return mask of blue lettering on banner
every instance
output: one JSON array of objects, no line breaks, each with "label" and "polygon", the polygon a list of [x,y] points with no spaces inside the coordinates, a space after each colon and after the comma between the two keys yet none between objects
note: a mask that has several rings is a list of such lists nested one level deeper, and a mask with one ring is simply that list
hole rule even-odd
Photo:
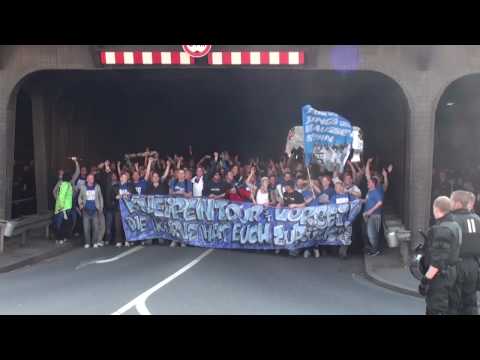
[{"label": "blue lettering on banner", "polygon": [[351,244],[352,224],[362,207],[359,200],[339,205],[332,204],[294,209],[266,207],[249,203],[233,203],[228,201],[199,198],[190,199],[156,195],[134,195],[127,199],[121,199],[121,215],[127,240],[134,241],[159,238],[180,241],[193,246],[214,248],[255,249],[271,250],[276,249],[293,249],[324,245],[347,245]]}]

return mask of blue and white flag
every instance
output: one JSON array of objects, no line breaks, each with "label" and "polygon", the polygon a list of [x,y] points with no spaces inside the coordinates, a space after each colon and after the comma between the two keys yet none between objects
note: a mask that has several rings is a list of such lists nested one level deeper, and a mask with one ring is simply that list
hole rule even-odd
[{"label": "blue and white flag", "polygon": [[302,119],[304,131],[304,139],[305,161],[307,166],[312,162],[319,164],[322,167],[329,171],[338,171],[342,172],[351,150],[351,145],[353,140],[352,133],[353,129],[351,124],[348,120],[333,112],[318,111],[309,105],[305,105],[302,109]]}]

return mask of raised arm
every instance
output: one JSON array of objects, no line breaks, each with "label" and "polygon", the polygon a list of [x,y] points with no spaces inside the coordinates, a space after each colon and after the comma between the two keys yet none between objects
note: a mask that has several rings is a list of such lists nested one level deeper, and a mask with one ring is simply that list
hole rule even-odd
[{"label": "raised arm", "polygon": [[120,180],[121,174],[121,163],[119,160],[117,163],[117,169],[118,177]]},{"label": "raised arm", "polygon": [[131,170],[133,167],[131,162],[130,157],[125,156],[127,157],[125,157],[127,167]]},{"label": "raised arm", "polygon": [[200,159],[196,165],[197,167],[201,167],[202,166],[204,161],[209,158],[209,155],[206,155]]},{"label": "raised arm", "polygon": [[148,147],[147,147],[144,154],[144,167],[147,167],[148,165],[149,160],[150,156],[150,151]]},{"label": "raised arm", "polygon": [[162,182],[166,179],[169,173],[171,165],[171,161],[169,160],[167,160],[167,165],[165,169],[164,173],[161,178]]},{"label": "raised arm", "polygon": [[151,169],[153,162],[153,158],[150,157],[148,160],[148,162],[145,174],[144,180],[147,181],[148,181],[150,177]]},{"label": "raised arm", "polygon": [[373,161],[372,157],[371,159],[370,157],[367,161],[365,168],[365,175],[368,181],[369,180],[371,179],[371,172],[370,168],[371,164]]},{"label": "raised arm", "polygon": [[251,181],[254,175],[255,171],[253,167],[252,167],[250,171],[249,175],[245,181],[246,184],[251,184]]},{"label": "raised arm", "polygon": [[352,178],[355,182],[355,180],[357,177],[357,172],[354,165],[353,165],[351,161],[348,161],[348,164],[351,170],[352,174]]},{"label": "raised arm", "polygon": [[76,157],[72,157],[72,159],[75,163],[75,171],[72,177],[71,181],[72,187],[75,184],[80,174],[80,169],[78,161]]},{"label": "raised arm", "polygon": [[383,169],[382,173],[384,180],[383,186],[384,192],[387,192],[389,184],[388,173],[388,171],[384,169]]}]

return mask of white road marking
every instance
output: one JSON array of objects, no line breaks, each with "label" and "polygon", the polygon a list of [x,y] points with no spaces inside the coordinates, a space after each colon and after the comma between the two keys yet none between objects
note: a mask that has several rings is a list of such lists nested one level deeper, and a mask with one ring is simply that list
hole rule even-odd
[{"label": "white road marking", "polygon": [[169,283],[182,274],[187,271],[198,263],[204,258],[214,251],[214,249],[209,249],[204,252],[199,256],[195,259],[180,269],[176,272],[144,292],[119,309],[110,315],[120,315],[126,312],[135,306],[138,312],[142,315],[151,315],[151,314],[145,304],[146,301],[150,295],[151,295],[161,288]]},{"label": "white road marking", "polygon": [[76,270],[92,264],[103,264],[113,262],[118,260],[144,248],[143,246],[137,246],[124,252],[112,258],[100,260],[92,261],[78,265],[75,269]]}]

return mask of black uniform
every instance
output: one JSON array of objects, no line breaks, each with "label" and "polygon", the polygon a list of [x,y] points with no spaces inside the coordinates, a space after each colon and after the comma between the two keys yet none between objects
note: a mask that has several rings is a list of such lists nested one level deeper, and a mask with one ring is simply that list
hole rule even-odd
[{"label": "black uniform", "polygon": [[459,257],[461,238],[461,230],[454,221],[452,215],[448,214],[442,218],[438,219],[435,225],[430,228],[428,232],[427,240],[424,247],[425,251],[425,260],[427,267],[432,266],[439,269],[439,271],[432,280],[423,280],[429,284],[426,294],[426,315],[445,315],[454,313],[455,295],[456,265],[459,261]]},{"label": "black uniform", "polygon": [[464,209],[453,211],[452,213],[454,220],[462,227],[463,239],[460,251],[460,256],[461,260],[457,266],[458,277],[455,286],[456,304],[455,306],[458,314],[469,315],[478,315],[477,294],[476,294],[478,285],[479,275],[480,243],[480,217]]}]

